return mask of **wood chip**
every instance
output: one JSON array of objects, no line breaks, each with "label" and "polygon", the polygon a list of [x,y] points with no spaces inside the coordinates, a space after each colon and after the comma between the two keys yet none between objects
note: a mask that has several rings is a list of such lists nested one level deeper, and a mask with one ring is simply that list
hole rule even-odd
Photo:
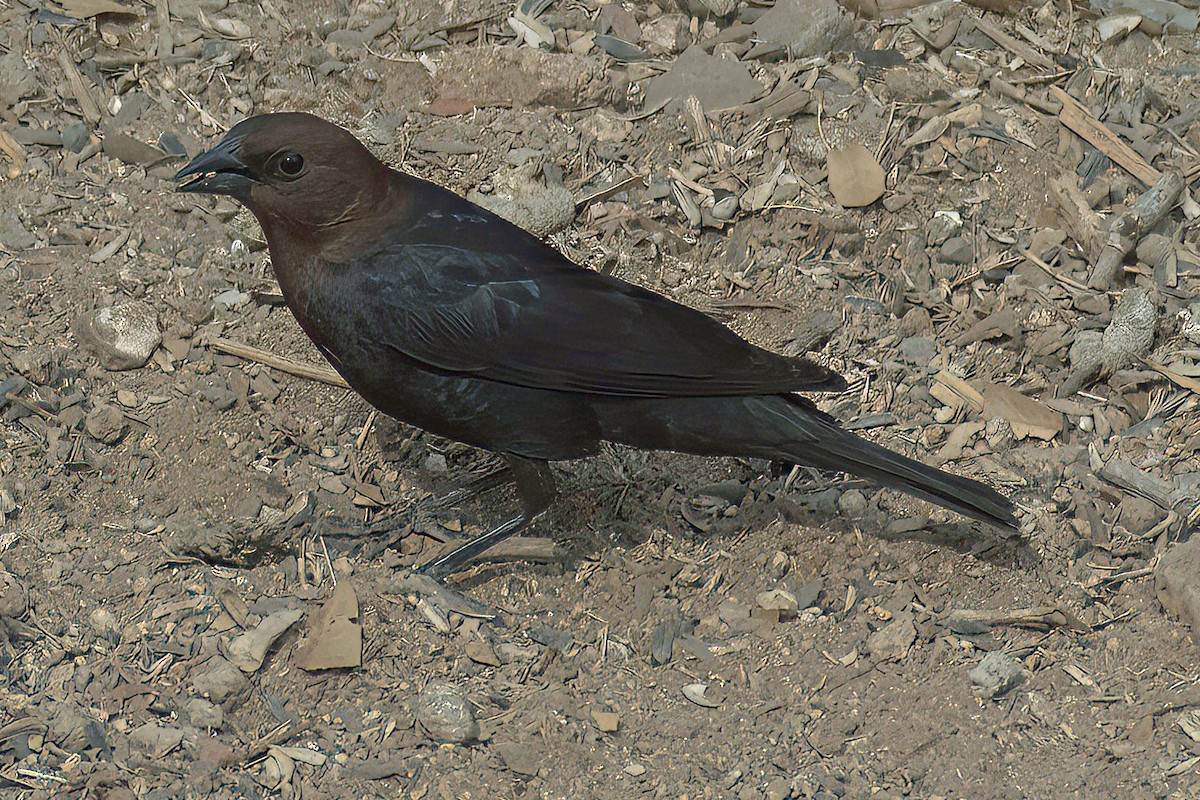
[{"label": "wood chip", "polygon": [[991,384],[984,389],[983,394],[984,403],[983,416],[988,419],[999,416],[1009,422],[1017,439],[1032,437],[1046,441],[1050,440],[1060,433],[1062,428],[1062,415],[1039,402],[1004,384]]},{"label": "wood chip", "polygon": [[67,51],[64,43],[55,53],[56,60],[67,78],[71,91],[79,105],[81,113],[86,121],[93,125],[99,124],[101,117],[101,111],[88,86],[72,58]]},{"label": "wood chip", "polygon": [[985,18],[974,14],[973,22],[977,30],[1028,64],[1048,72],[1055,70],[1055,65],[1053,61],[1039,52],[1008,34],[996,24]]},{"label": "wood chip", "polygon": [[945,370],[943,370],[934,376],[930,389],[930,394],[945,404],[954,407],[961,407],[965,406],[976,412],[982,412],[984,408],[984,400],[983,395],[966,381]]},{"label": "wood chip", "polygon": [[1155,184],[1161,177],[1161,172],[1148,163],[1108,127],[1094,117],[1084,105],[1059,87],[1050,87],[1050,93],[1064,105],[1058,117],[1060,122],[1103,153],[1136,178],[1148,186]]}]

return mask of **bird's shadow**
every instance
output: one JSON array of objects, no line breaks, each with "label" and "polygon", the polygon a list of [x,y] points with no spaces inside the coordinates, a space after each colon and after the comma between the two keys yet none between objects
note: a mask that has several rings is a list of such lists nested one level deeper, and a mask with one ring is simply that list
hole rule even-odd
[{"label": "bird's shadow", "polygon": [[[736,526],[720,526],[702,533],[680,519],[680,529],[688,535],[718,543],[733,536],[748,525],[764,526],[781,517],[791,523],[834,534],[853,536],[856,531],[884,542],[917,542],[979,559],[998,568],[1036,572],[1044,560],[1023,535],[1006,535],[983,524],[967,521],[924,524],[910,531],[888,532],[887,513],[874,508],[863,520],[849,520],[838,514],[814,508],[798,508],[795,499],[810,494],[802,487],[758,498],[744,509]],[[600,536],[594,519],[605,514],[598,504],[572,503],[572,498],[604,490],[590,483],[569,481],[549,514],[525,531],[525,535],[553,536],[564,548],[564,558],[545,562],[524,562],[531,574],[556,574],[573,570],[588,553],[611,546],[625,538],[632,547],[648,539],[653,526],[649,516],[621,521],[622,537]],[[517,505],[512,489],[507,487],[461,500],[446,509],[485,529],[498,508]],[[460,591],[470,591],[512,571],[513,561],[489,561],[486,553],[451,580]],[[386,544],[356,535],[350,549],[365,557],[376,557],[385,547],[398,547],[398,539]],[[419,486],[441,495],[461,485],[456,479],[439,477],[432,480],[416,479]],[[642,485],[640,493],[650,497],[665,490],[673,479],[661,477]],[[692,489],[704,484],[702,475],[687,481]],[[580,515],[577,505],[594,505],[594,510]],[[866,484],[851,481],[845,488]],[[401,514],[396,523],[403,524]]]}]

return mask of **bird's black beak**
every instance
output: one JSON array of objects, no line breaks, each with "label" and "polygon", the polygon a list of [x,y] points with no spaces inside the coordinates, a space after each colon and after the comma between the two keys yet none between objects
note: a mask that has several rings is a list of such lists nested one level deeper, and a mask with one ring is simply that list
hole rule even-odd
[{"label": "bird's black beak", "polygon": [[228,136],[211,149],[197,156],[175,175],[176,181],[187,181],[177,186],[177,191],[186,192],[228,195],[237,198],[246,196],[255,182],[246,165],[238,156],[242,137]]}]

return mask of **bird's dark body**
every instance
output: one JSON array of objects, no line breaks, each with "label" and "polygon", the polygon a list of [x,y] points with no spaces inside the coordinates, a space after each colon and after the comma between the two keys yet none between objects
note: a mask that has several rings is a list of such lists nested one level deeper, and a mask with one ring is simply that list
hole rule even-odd
[{"label": "bird's dark body", "polygon": [[[231,194],[250,206],[262,224],[284,297],[300,324],[346,381],[378,410],[430,432],[508,456],[530,513],[540,509],[554,492],[545,462],[593,456],[603,441],[704,455],[758,457],[850,472],[901,489],[997,525],[1014,526],[1010,501],[982,484],[929,467],[850,434],[796,392],[838,390],[846,385],[836,374],[806,359],[784,357],[750,344],[707,315],[625,281],[580,267],[525,231],[440,187],[384,167],[345,131],[306,115],[268,115],[243,122],[208,156],[210,163],[263,137],[261,168],[238,161],[226,173],[231,188],[198,188]],[[287,193],[292,181],[253,177],[293,150],[325,153],[331,146],[320,134],[347,150],[347,165],[329,165],[323,174],[332,200],[314,199],[311,207]],[[203,155],[183,172],[200,173],[209,167]],[[350,183],[338,168],[352,176],[356,166],[362,180]]]}]

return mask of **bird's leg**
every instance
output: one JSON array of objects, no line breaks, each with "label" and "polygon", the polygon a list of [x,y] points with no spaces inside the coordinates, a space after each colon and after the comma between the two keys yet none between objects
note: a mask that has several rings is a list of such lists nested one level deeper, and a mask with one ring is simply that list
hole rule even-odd
[{"label": "bird's leg", "polygon": [[548,508],[556,496],[556,490],[552,472],[546,462],[506,454],[505,459],[514,477],[522,508],[520,514],[421,567],[418,572],[440,578],[455,572],[473,558],[527,527],[533,520]]},{"label": "bird's leg", "polygon": [[372,536],[390,532],[403,528],[413,519],[413,515],[420,512],[439,511],[449,508],[465,500],[487,493],[512,481],[512,476],[509,468],[507,466],[495,469],[472,478],[464,485],[440,496],[432,496],[413,502],[370,523],[367,527],[365,533]]},{"label": "bird's leg", "polygon": [[421,504],[421,508],[436,510],[448,508],[463,501],[486,493],[505,485],[513,480],[509,467],[501,467],[474,477],[461,487],[452,490],[442,496],[433,498]]}]

